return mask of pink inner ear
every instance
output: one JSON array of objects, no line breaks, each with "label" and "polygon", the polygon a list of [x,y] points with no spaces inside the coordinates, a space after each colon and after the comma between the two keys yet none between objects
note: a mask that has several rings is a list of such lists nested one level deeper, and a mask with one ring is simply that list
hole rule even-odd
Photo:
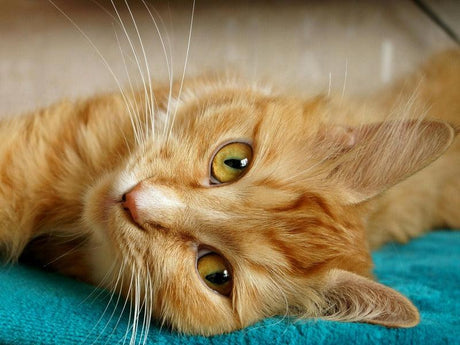
[{"label": "pink inner ear", "polygon": [[[325,183],[336,182],[343,186],[350,203],[359,203],[378,194],[426,166],[441,155],[451,144],[456,133],[450,124],[439,121],[417,120],[408,120],[406,121],[392,121],[369,124],[354,128],[350,128],[339,126],[333,126],[323,133],[326,137],[321,144],[326,155],[335,158],[331,161],[327,162],[330,173],[325,178]],[[330,155],[334,151],[334,156]]]}]

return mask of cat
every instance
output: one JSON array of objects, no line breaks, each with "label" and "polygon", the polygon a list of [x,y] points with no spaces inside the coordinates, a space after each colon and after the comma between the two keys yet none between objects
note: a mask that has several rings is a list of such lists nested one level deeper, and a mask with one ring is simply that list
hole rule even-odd
[{"label": "cat", "polygon": [[74,102],[64,101],[25,116],[11,118],[1,123],[0,162],[0,251],[5,262],[24,260],[45,264],[57,271],[118,292],[132,300],[138,317],[142,307],[146,315],[180,332],[208,335],[230,332],[274,315],[372,323],[392,327],[414,327],[419,321],[419,311],[405,296],[373,280],[370,250],[390,241],[405,241],[433,227],[460,228],[460,141],[454,138],[459,131],[460,99],[460,51],[454,50],[436,56],[417,73],[375,97],[357,102],[320,95],[309,98],[285,95],[264,85],[250,84],[239,78],[207,76],[176,82],[172,87],[160,85],[137,93],[115,93]]}]

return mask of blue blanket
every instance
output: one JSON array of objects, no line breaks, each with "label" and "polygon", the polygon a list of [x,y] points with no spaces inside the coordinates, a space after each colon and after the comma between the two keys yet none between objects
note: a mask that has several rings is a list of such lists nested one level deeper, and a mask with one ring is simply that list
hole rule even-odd
[{"label": "blue blanket", "polygon": [[[373,254],[376,265],[375,272],[381,282],[393,287],[409,297],[420,310],[422,320],[419,326],[411,329],[389,329],[374,325],[331,322],[315,320],[301,321],[285,320],[281,318],[268,319],[246,329],[229,334],[207,338],[180,335],[152,326],[146,344],[361,344],[460,344],[460,232],[439,231],[431,233],[406,245],[390,244]],[[0,268],[0,344],[20,344],[128,344],[131,337],[129,311],[122,312],[123,303],[110,298],[108,293],[74,280],[28,267],[19,265]]]}]

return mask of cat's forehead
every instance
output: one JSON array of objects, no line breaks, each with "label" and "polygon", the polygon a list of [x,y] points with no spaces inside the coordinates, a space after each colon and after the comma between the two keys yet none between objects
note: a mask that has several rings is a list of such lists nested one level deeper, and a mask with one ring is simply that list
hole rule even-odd
[{"label": "cat's forehead", "polygon": [[271,175],[284,179],[300,172],[299,156],[304,157],[308,156],[304,151],[309,148],[304,141],[316,131],[310,116],[305,116],[305,104],[298,100],[267,93],[267,90],[238,85],[218,84],[219,85],[193,86],[185,86],[183,95],[171,98],[163,107],[165,130],[159,132],[163,134],[154,137],[146,143],[132,161],[139,178],[155,176],[166,181],[174,181],[192,185],[203,185],[204,180],[209,180],[211,162],[217,151],[225,145],[234,142],[244,142],[252,147],[253,159],[247,175],[243,182],[250,182],[257,178],[263,180]]},{"label": "cat's forehead", "polygon": [[304,125],[303,112],[303,107],[301,103],[287,100],[269,92],[265,89],[252,86],[219,85],[207,86],[203,89],[194,87],[186,92],[187,96],[181,97],[180,101],[174,100],[176,110],[172,119],[169,115],[167,121],[174,121],[175,134],[179,136],[187,136],[189,140],[194,138],[209,139],[204,141],[222,140],[241,137],[255,139],[261,130],[264,137],[268,137],[283,128],[287,128],[295,124],[290,130],[291,134]]},{"label": "cat's forehead", "polygon": [[[232,142],[245,142],[252,146],[254,157],[250,175],[258,176],[263,179],[265,175],[278,171],[279,167],[295,161],[293,156],[301,147],[298,142],[305,139],[307,130],[312,130],[312,125],[308,123],[304,115],[304,106],[301,102],[267,93],[258,89],[223,85],[211,87],[207,86],[205,90],[194,88],[199,91],[193,94],[188,88],[184,89],[185,96],[171,100],[169,109],[165,109],[166,137],[159,136],[148,142],[149,148],[141,152],[141,161],[152,158],[154,163],[142,164],[143,168],[150,167],[155,176],[162,174],[169,176],[168,172],[174,170],[174,176],[181,181],[192,181],[196,184],[209,177],[210,163],[214,154],[223,146]],[[284,163],[280,165],[280,157]]]}]

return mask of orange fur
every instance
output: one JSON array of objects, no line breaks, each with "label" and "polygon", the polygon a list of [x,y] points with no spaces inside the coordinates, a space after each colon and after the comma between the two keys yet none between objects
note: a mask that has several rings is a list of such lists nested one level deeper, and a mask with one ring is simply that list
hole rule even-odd
[{"label": "orange fur", "polygon": [[[67,240],[78,242],[78,248],[53,266],[61,272],[120,291],[138,305],[145,304],[145,311],[181,332],[211,334],[226,332],[246,326],[264,317],[280,314],[375,323],[393,327],[410,327],[418,323],[418,312],[408,300],[393,290],[371,280],[372,264],[369,249],[390,240],[406,240],[432,227],[444,225],[460,228],[459,206],[460,202],[460,148],[458,139],[451,145],[458,129],[460,70],[460,52],[454,51],[435,58],[410,82],[372,100],[372,113],[364,112],[360,106],[320,96],[307,100],[275,93],[266,88],[247,85],[238,79],[200,78],[185,82],[183,92],[179,97],[179,84],[174,85],[170,100],[168,87],[154,89],[155,105],[149,104],[143,93],[127,96],[112,94],[74,103],[64,102],[29,115],[2,122],[0,129],[2,135],[0,171],[0,242],[5,260],[17,260],[28,243],[33,243],[25,250],[45,262],[62,255]],[[210,158],[219,145],[232,140],[244,140],[252,145],[254,159],[247,173],[236,182],[219,186],[209,185]],[[197,247],[206,245],[224,256],[232,268],[234,286],[230,297],[221,296],[204,286],[195,270]],[[135,223],[123,206],[123,195],[134,188],[145,194],[152,207],[143,209]],[[415,103],[401,108],[393,95],[406,99],[418,84],[418,92]],[[47,235],[63,241],[40,241]],[[427,119],[421,118],[419,110],[428,111]],[[436,162],[422,169],[443,154]]]}]

